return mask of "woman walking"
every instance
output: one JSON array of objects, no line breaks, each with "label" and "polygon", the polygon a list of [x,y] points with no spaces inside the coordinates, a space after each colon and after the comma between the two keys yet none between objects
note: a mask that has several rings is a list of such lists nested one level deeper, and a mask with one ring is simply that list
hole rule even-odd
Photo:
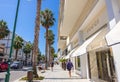
[{"label": "woman walking", "polygon": [[69,73],[69,77],[71,77],[71,70],[73,66],[72,62],[71,62],[69,58],[69,61],[67,63],[67,69]]}]

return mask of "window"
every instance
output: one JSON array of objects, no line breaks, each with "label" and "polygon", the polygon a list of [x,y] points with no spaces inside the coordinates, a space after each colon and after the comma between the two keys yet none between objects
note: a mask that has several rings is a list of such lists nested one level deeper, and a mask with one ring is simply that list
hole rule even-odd
[{"label": "window", "polygon": [[[98,76],[99,78],[104,80],[109,81],[113,79],[112,77],[113,77],[115,72],[114,63],[113,64],[114,61],[112,56],[111,55],[110,51],[108,50],[104,50],[106,51],[102,51],[96,52],[97,62],[98,72]],[[110,75],[109,76],[109,74],[110,74]]]},{"label": "window", "polygon": [[76,69],[79,70],[80,70],[80,56],[77,56],[76,59]]}]

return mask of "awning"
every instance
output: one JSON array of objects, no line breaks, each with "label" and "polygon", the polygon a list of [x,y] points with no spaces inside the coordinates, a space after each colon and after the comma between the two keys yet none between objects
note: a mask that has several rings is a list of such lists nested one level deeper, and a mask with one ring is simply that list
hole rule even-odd
[{"label": "awning", "polygon": [[105,27],[106,28],[101,29],[101,31],[97,37],[87,46],[87,51],[91,51],[96,49],[100,49],[99,50],[101,49],[99,48],[104,49],[107,47],[107,43],[105,39],[106,34],[109,32],[109,29]]},{"label": "awning", "polygon": [[106,36],[107,43],[109,46],[114,45],[120,43],[120,22],[118,22],[115,26]]},{"label": "awning", "polygon": [[71,56],[75,51],[78,47],[77,47],[72,50],[70,52],[66,57],[65,55],[65,59],[69,59]]},{"label": "awning", "polygon": [[86,49],[88,45],[89,44],[93,41],[92,40],[102,31],[100,31],[98,32],[88,39],[80,46],[79,47],[73,54],[71,57],[79,56],[84,54],[88,51]]}]

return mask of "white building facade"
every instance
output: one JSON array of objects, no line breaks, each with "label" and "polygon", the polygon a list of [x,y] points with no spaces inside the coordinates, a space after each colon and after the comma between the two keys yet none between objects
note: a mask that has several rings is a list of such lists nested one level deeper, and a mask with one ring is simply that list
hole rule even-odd
[{"label": "white building facade", "polygon": [[[74,65],[75,73],[79,74],[80,76],[80,78],[87,78],[95,81],[96,82],[120,82],[120,72],[119,70],[120,66],[120,62],[119,57],[120,59],[119,53],[120,55],[119,49],[120,45],[119,44],[120,41],[119,36],[117,37],[113,36],[111,37],[112,30],[114,30],[114,28],[119,27],[120,11],[120,1],[118,0],[75,0],[77,1],[71,0],[61,0],[60,7],[59,21],[58,32],[58,38],[59,36],[58,43],[58,48],[63,52],[61,55],[63,58],[68,59],[70,58],[72,61]],[[116,30],[118,31],[116,34],[115,30],[116,36],[120,33],[119,29]],[[114,42],[115,45],[111,45],[114,44],[111,42]],[[115,43],[114,41],[115,39]]]},{"label": "white building facade", "polygon": [[[10,32],[10,34],[6,37],[1,40],[0,41],[0,45],[2,45],[1,48],[3,49],[1,53],[2,54],[4,55],[2,56],[0,56],[1,60],[2,58],[7,59],[9,58],[11,44],[12,38],[12,32]],[[27,55],[23,52],[23,48],[24,46],[20,49],[19,49],[17,57],[17,60],[21,61],[25,61],[25,55]],[[12,56],[12,60],[14,60],[15,56],[15,51],[17,51],[13,48],[12,54],[11,58]],[[30,55],[31,56],[29,56],[27,61],[28,63],[31,62],[32,54],[31,52]],[[28,42],[23,39],[24,40],[23,43],[25,46],[27,42],[28,44]],[[17,36],[19,35],[14,35]]]}]

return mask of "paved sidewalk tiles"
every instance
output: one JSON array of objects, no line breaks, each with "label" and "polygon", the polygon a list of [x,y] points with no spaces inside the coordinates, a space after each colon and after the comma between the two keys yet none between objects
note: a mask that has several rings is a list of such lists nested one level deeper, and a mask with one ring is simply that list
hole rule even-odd
[{"label": "paved sidewalk tiles", "polygon": [[[45,73],[41,73],[41,71],[38,71],[38,73],[40,76],[44,76],[45,77],[44,80],[38,81],[33,81],[36,82],[92,82],[88,79],[81,79],[80,76],[76,75],[72,70],[72,75],[71,79],[68,75],[68,71],[62,70],[60,66],[59,65],[55,65],[54,68],[54,70],[53,71],[49,70],[45,70],[47,71]],[[13,81],[16,82],[27,82],[25,81],[20,81],[16,80],[18,81]]]}]

